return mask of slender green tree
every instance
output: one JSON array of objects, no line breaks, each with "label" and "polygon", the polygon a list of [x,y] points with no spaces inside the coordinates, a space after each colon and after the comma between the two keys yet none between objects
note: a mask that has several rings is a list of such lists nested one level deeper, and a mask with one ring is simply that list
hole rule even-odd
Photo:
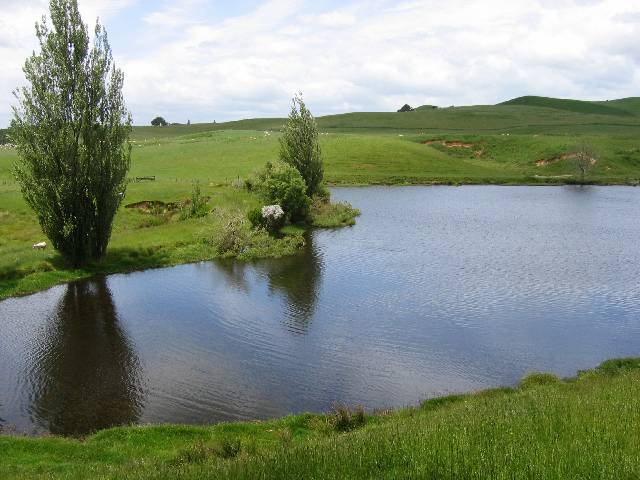
[{"label": "slender green tree", "polygon": [[78,9],[77,0],[50,0],[50,26],[45,16],[35,27],[40,49],[26,60],[23,70],[27,81],[26,86],[14,91],[17,102],[11,127],[11,136],[17,145],[19,157],[14,171],[26,201],[35,212],[43,230],[54,246],[72,266],[78,266],[104,257],[111,234],[113,218],[124,196],[131,151],[128,141],[131,130],[131,116],[126,109],[122,92],[124,74],[114,66],[111,51],[104,28],[97,21],[92,41]]},{"label": "slender green tree", "polygon": [[284,162],[293,166],[300,172],[307,186],[307,194],[311,196],[320,192],[323,178],[323,166],[321,150],[318,139],[318,129],[315,119],[304,103],[301,93],[293,97],[291,110],[280,139],[280,159]]}]

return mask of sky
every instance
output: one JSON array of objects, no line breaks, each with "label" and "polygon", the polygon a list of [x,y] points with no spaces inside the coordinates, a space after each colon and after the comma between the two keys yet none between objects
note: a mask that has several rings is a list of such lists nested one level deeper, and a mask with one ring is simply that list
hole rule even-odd
[{"label": "sky", "polygon": [[[640,96],[640,0],[371,0],[233,0],[78,0],[85,24],[93,25],[98,16],[108,33],[116,63],[125,75],[124,97],[137,125],[147,124],[159,114],[171,122],[207,122],[259,117],[286,116],[294,92],[301,92],[315,116],[353,111],[395,111],[406,103],[415,106],[430,104],[441,106],[492,104],[523,95],[535,95],[598,100]],[[34,25],[48,10],[48,0],[0,0],[0,128],[9,125],[15,100],[11,92],[24,83],[22,64],[37,46]]]}]

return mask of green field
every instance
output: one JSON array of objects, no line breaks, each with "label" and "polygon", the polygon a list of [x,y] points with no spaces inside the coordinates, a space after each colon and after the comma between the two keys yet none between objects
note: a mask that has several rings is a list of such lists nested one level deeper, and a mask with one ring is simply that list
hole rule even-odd
[{"label": "green field", "polygon": [[[577,142],[586,141],[594,145],[601,157],[587,178],[592,183],[637,185],[640,181],[640,99],[634,98],[604,102],[586,102],[535,97],[523,97],[500,105],[435,109],[427,108],[405,113],[353,113],[319,118],[327,182],[332,185],[413,184],[559,184],[576,181],[576,171],[570,156]],[[0,298],[39,290],[53,284],[94,274],[160,266],[212,258],[218,255],[210,243],[230,214],[240,215],[260,203],[253,195],[232,185],[278,156],[278,136],[285,119],[255,119],[216,124],[179,125],[164,127],[134,127],[132,139],[133,151],[130,178],[155,176],[156,182],[130,182],[124,204],[148,200],[172,202],[188,199],[194,179],[200,182],[214,212],[204,218],[183,221],[124,208],[118,213],[108,256],[103,263],[81,270],[67,270],[54,251],[33,251],[30,246],[44,239],[34,216],[25,205],[10,171],[16,157],[13,150],[0,149]],[[301,230],[290,229],[287,240],[257,245],[245,257],[276,256],[294,253],[303,241]]]},{"label": "green field", "polygon": [[74,479],[95,478],[128,479],[207,479],[230,478],[259,479],[480,479],[631,479],[640,477],[640,436],[640,359],[607,361],[597,369],[580,373],[576,378],[562,381],[550,374],[533,374],[524,379],[518,388],[505,388],[429,400],[415,408],[366,414],[363,420],[356,416],[303,414],[274,421],[226,424],[209,427],[171,426],[117,428],[103,431],[85,439],[0,437],[0,479]]}]

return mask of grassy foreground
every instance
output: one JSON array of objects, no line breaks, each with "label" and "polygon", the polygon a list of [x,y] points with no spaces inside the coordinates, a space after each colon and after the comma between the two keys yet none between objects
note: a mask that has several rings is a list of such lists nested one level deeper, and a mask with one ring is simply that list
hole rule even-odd
[{"label": "grassy foreground", "polygon": [[266,422],[222,424],[210,427],[169,426],[117,428],[103,431],[85,439],[0,437],[0,479],[22,478],[205,479],[209,478],[286,479],[414,478],[427,479],[532,479],[628,479],[640,477],[640,358],[607,361],[596,369],[579,373],[576,378],[563,380],[549,374],[533,374],[525,378],[517,388],[504,388],[428,400],[418,407],[365,415],[364,420],[357,416],[304,414]]}]

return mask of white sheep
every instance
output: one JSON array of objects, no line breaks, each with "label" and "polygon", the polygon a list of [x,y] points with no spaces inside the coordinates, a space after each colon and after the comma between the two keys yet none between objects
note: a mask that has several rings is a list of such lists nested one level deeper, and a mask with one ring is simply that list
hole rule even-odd
[{"label": "white sheep", "polygon": [[32,248],[35,249],[41,250],[42,249],[46,249],[47,245],[47,243],[45,242],[42,242],[34,244]]}]

